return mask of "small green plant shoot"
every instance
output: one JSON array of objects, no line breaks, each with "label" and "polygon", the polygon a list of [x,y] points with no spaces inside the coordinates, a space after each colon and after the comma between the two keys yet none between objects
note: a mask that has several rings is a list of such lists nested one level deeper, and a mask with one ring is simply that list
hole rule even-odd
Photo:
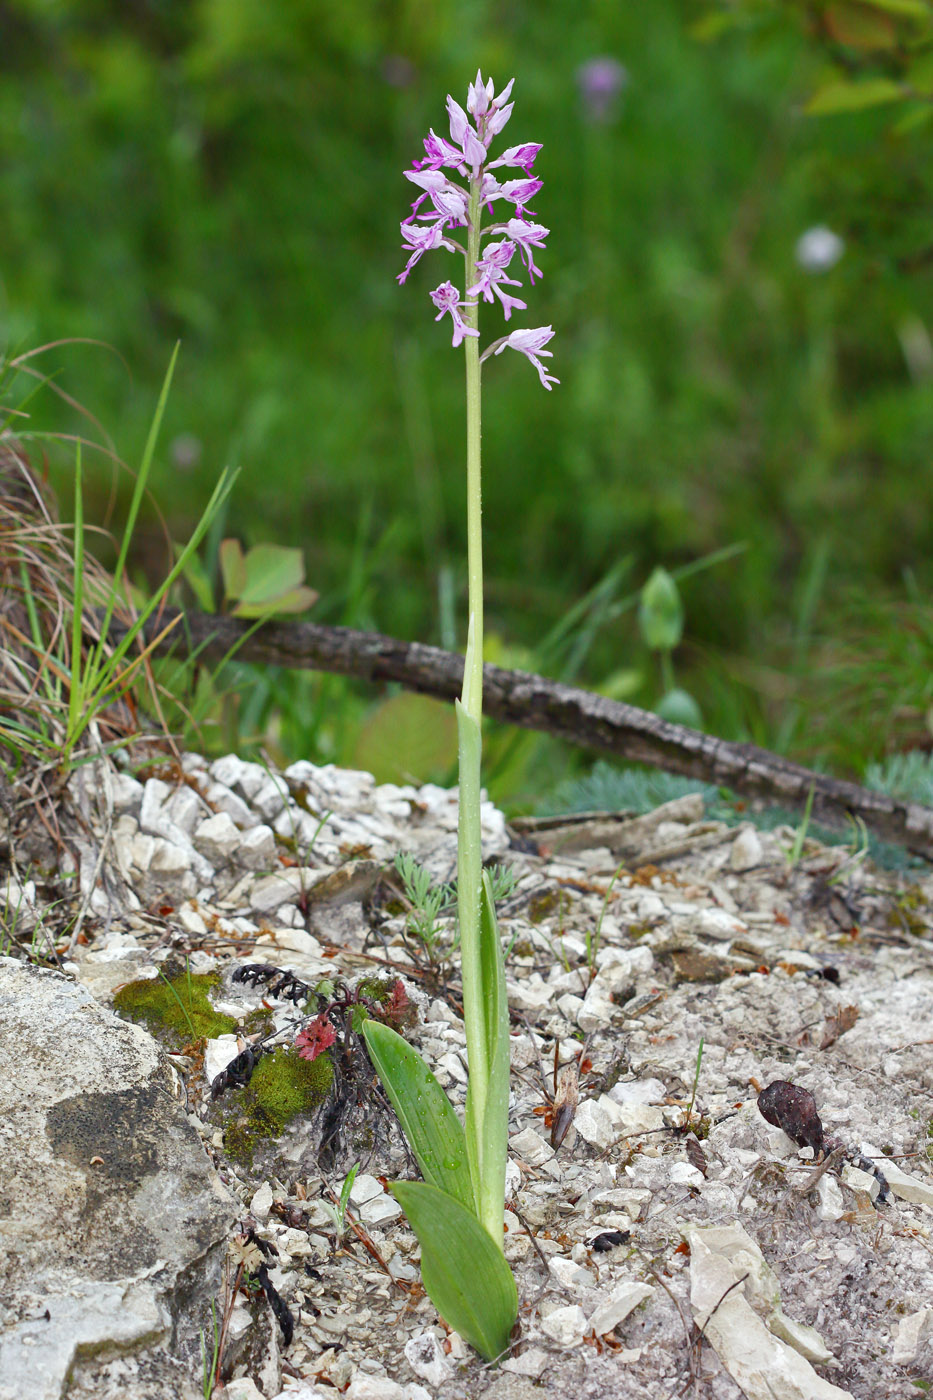
[{"label": "small green plant shoot", "polygon": [[640,592],[638,622],[643,639],[648,647],[659,655],[663,693],[654,708],[661,718],[695,728],[701,727],[702,718],[698,705],[691,695],[675,683],[672,659],[672,653],[682,640],[684,625],[684,610],[676,580],[661,566],[655,568]]},{"label": "small green plant shoot", "polygon": [[448,884],[435,884],[429,872],[415,860],[409,852],[398,852],[395,861],[395,866],[401,879],[406,899],[410,906],[406,922],[407,930],[424,948],[433,963],[437,955],[442,929],[439,921],[444,914],[453,909],[456,897],[456,890]]},{"label": "small green plant shoot", "polygon": [[[430,873],[409,852],[398,852],[395,861],[395,867],[401,879],[406,900],[410,906],[406,921],[406,929],[423,947],[432,963],[441,961],[441,942],[444,930],[441,920],[454,909],[457,903],[457,884],[435,883]],[[494,903],[508,897],[515,888],[515,875],[507,867],[497,864],[488,871],[491,882]],[[443,955],[453,952],[459,943],[459,935],[455,933],[451,940],[444,944]]]},{"label": "small green plant shoot", "polygon": [[685,1128],[689,1130],[692,1124],[692,1118],[700,1076],[704,1047],[704,1038],[701,1037],[699,1044],[691,1096],[685,1119]]},{"label": "small green plant shoot", "polygon": [[[468,628],[462,697],[456,704],[459,750],[458,907],[464,1014],[469,1070],[465,1123],[461,1122],[429,1068],[407,1042],[387,1026],[371,1020],[363,1027],[368,1049],[409,1140],[424,1181],[395,1183],[392,1188],[421,1242],[423,1286],[443,1318],[483,1355],[493,1361],[506,1349],[517,1314],[517,1288],[503,1253],[504,1187],[508,1137],[509,1031],[503,960],[491,878],[482,865],[480,798],[483,661],[483,585],[481,515],[481,363],[511,347],[528,357],[545,389],[558,382],[541,361],[554,332],[551,326],[512,331],[479,350],[479,300],[500,302],[505,320],[528,305],[505,289],[522,286],[508,271],[516,252],[532,283],[540,271],[533,259],[549,231],[532,220],[527,207],[542,187],[531,172],[540,144],[513,145],[491,161],[488,148],[512,116],[511,80],[499,95],[478,73],[468,92],[466,111],[448,96],[450,141],[431,132],[424,142],[425,156],[404,173],[419,191],[410,215],[401,225],[408,262],[398,279],[401,284],[425,254],[442,248],[465,258],[464,294],[449,280],[429,293],[440,318],[451,315],[453,347],[464,345],[466,364],[468,590]],[[483,215],[500,202],[508,207],[483,229]],[[502,170],[521,171],[520,178],[498,181]],[[449,178],[444,167],[452,169],[465,184]],[[465,247],[451,232],[465,230]]]},{"label": "small green plant shoot", "polygon": [[203,1328],[200,1333],[200,1344],[202,1364],[202,1394],[205,1400],[211,1400],[218,1378],[221,1341],[221,1330],[217,1315],[215,1302],[211,1300],[211,1310],[213,1338],[209,1349]]},{"label": "small green plant shoot", "polygon": [[348,1206],[353,1186],[360,1167],[359,1160],[351,1168],[342,1185],[339,1195],[334,1202],[321,1200],[321,1204],[332,1220],[338,1239],[342,1238],[346,1230]]}]

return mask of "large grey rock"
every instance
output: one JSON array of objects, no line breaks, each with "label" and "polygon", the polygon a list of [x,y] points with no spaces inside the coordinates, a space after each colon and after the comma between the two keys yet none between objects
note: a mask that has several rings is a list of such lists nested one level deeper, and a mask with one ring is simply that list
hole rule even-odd
[{"label": "large grey rock", "polygon": [[209,1300],[219,1291],[226,1240],[236,1218],[235,1205],[220,1183],[179,1100],[175,1075],[149,1034],[98,1006],[87,991],[56,973],[0,957],[0,1294],[0,1400],[49,1400],[118,1394],[138,1400],[159,1396],[182,1400],[199,1396],[199,1333],[209,1322]]}]

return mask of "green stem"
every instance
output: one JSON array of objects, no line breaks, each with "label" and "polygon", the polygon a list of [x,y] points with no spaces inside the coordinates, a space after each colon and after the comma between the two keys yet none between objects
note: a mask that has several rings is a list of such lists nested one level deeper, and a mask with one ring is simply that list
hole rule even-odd
[{"label": "green stem", "polygon": [[[484,1023],[480,912],[482,865],[480,814],[483,627],[483,591],[481,513],[481,375],[478,336],[464,337],[466,365],[468,594],[469,619],[461,705],[458,844],[458,898],[464,1014],[470,1081],[470,1090],[466,1129],[474,1194],[478,1203],[483,1200],[482,1132],[489,1086],[489,1051]],[[481,181],[473,180],[470,187],[469,222],[464,287],[474,285],[480,244]],[[464,322],[473,329],[478,329],[478,302],[464,310]],[[496,1225],[481,1209],[483,1221],[496,1241],[501,1243],[501,1215]]]},{"label": "green stem", "polygon": [[660,653],[660,666],[662,681],[662,692],[666,694],[675,688],[674,672],[672,660],[672,654],[670,650],[666,649]]}]

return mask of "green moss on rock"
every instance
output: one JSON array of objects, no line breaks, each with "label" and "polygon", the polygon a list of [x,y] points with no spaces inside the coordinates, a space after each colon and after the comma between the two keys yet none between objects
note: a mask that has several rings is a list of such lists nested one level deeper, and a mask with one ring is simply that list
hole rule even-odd
[{"label": "green moss on rock", "polygon": [[172,975],[134,981],[123,986],[114,997],[114,1009],[121,1015],[145,1026],[158,1039],[173,1049],[202,1038],[213,1038],[236,1030],[236,1020],[216,1012],[209,1000],[209,992],[220,981],[217,974],[191,975],[185,970]]},{"label": "green moss on rock", "polygon": [[310,1061],[299,1056],[293,1048],[278,1047],[271,1056],[264,1056],[257,1066],[247,1087],[236,1094],[224,1116],[224,1146],[230,1157],[250,1162],[261,1139],[278,1139],[290,1122],[299,1115],[312,1113],[323,1104],[332,1088],[334,1073],[330,1057],[325,1053]]},{"label": "green moss on rock", "polygon": [[357,995],[384,1005],[389,1001],[392,995],[396,979],[389,977],[366,977],[359,982],[357,988]]}]

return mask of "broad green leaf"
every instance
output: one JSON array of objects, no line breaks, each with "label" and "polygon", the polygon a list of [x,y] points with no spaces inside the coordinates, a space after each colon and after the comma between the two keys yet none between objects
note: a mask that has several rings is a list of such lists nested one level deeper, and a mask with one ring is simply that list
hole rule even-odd
[{"label": "broad green leaf", "polygon": [[422,1254],[422,1280],[426,1291],[443,1319],[488,1360],[494,1360],[506,1349],[517,1314],[518,1302],[514,1278],[499,1246],[485,1229],[460,1203],[428,1183],[396,1182],[389,1187],[405,1212],[419,1240]]},{"label": "broad green leaf", "polygon": [[887,78],[877,78],[858,82],[851,82],[841,79],[835,79],[827,83],[814,94],[807,103],[804,110],[811,115],[825,115],[858,111],[901,100],[907,94],[905,88],[899,83]]},{"label": "broad green leaf", "polygon": [[222,541],[219,550],[219,558],[225,598],[240,599],[246,584],[246,571],[244,555],[238,540],[231,538]]},{"label": "broad green leaf", "polygon": [[392,696],[378,705],[367,719],[360,732],[353,753],[354,765],[375,775],[377,782],[406,783],[412,781],[444,780],[452,771],[456,741],[454,716],[449,705],[418,694],[408,692]]},{"label": "broad green leaf", "polygon": [[664,720],[698,730],[703,728],[702,713],[695,699],[686,691],[678,686],[666,691],[655,706],[655,713]]},{"label": "broad green leaf", "polygon": [[303,585],[266,602],[247,603],[241,602],[234,607],[232,615],[241,618],[253,618],[266,616],[271,613],[280,614],[290,614],[303,612],[312,607],[319,597],[318,592]]},{"label": "broad green leaf", "polygon": [[418,1052],[391,1028],[374,1020],[369,1020],[362,1026],[367,1049],[392,1103],[425,1180],[443,1192],[447,1199],[456,1199],[470,1214],[475,1212],[473,1189],[469,1170],[464,1130],[445,1093]]},{"label": "broad green leaf", "polygon": [[244,559],[246,579],[237,599],[239,603],[251,606],[263,604],[267,608],[278,599],[303,584],[306,575],[302,549],[283,546],[272,543],[261,543],[250,549]]}]

